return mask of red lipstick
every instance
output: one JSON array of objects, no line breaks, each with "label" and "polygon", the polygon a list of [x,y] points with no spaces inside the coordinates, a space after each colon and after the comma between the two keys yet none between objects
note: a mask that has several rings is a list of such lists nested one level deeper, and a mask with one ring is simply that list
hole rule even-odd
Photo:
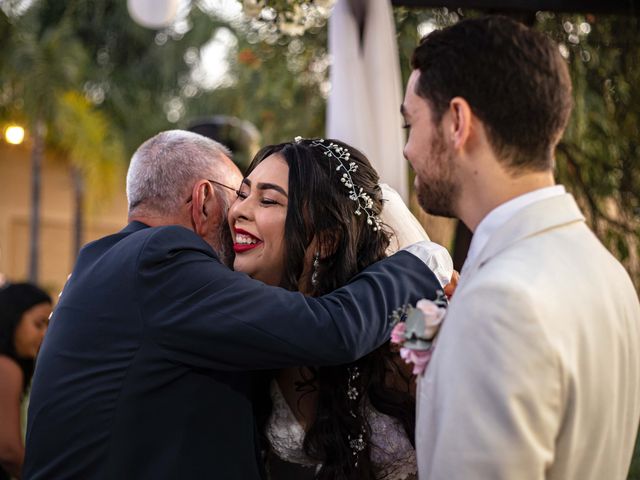
[{"label": "red lipstick", "polygon": [[235,253],[242,253],[253,249],[257,247],[262,244],[262,241],[250,233],[241,229],[234,228],[234,232],[237,234],[246,235],[253,238],[257,241],[256,243],[246,244],[240,244],[234,242],[233,246]]}]

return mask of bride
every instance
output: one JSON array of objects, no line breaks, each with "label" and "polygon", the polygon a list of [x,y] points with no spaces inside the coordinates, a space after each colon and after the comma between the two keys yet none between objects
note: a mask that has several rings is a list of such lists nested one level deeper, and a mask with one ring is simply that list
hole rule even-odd
[{"label": "bride", "polygon": [[[347,283],[355,274],[386,255],[392,236],[383,213],[383,195],[376,172],[361,152],[337,140],[298,139],[294,142],[265,147],[258,153],[249,167],[229,214],[236,255],[234,268],[264,282],[313,296],[323,295]],[[285,369],[264,375],[266,407],[264,431],[270,445],[266,466],[275,465],[274,455],[287,462],[307,466],[305,478],[332,479],[416,479],[417,472],[414,446],[415,390],[410,372],[386,344],[353,364],[318,368],[311,366]],[[403,220],[401,229],[407,241],[424,240],[426,235],[399,199],[392,204]],[[452,268],[447,251],[434,244],[432,267],[442,284],[448,283]],[[270,468],[272,480],[280,479],[274,468]],[[299,472],[294,478],[303,478]]]}]

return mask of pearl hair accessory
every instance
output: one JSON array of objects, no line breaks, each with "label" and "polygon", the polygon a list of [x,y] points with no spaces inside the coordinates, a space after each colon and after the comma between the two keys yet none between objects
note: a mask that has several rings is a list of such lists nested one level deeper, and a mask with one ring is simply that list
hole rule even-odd
[{"label": "pearl hair accessory", "polygon": [[[353,410],[358,407],[358,399],[360,395],[358,380],[360,376],[360,371],[358,366],[352,366],[347,369],[348,376],[347,385],[347,397],[351,404],[349,413],[353,418],[357,418],[356,412]],[[360,430],[357,435],[348,434],[347,438],[352,454],[354,462],[354,466],[358,467],[359,455],[366,447],[366,442],[365,437],[366,431],[363,424],[360,425]]]},{"label": "pearl hair accessory", "polygon": [[[335,158],[338,164],[336,171],[343,171],[340,181],[350,190],[349,198],[356,203],[356,209],[354,213],[359,216],[364,212],[367,217],[367,224],[371,226],[374,231],[381,230],[381,222],[379,218],[373,211],[373,201],[363,188],[354,184],[351,174],[358,169],[358,165],[354,162],[350,160],[350,153],[347,148],[338,145],[331,142],[327,145],[324,139],[311,140],[309,145],[313,147],[320,147],[323,151],[325,156]],[[297,144],[304,139],[298,135],[294,140]]]},{"label": "pearl hair accessory", "polygon": [[313,268],[313,272],[311,278],[311,283],[314,287],[318,285],[318,279],[319,257],[319,252],[316,251],[314,255]]}]

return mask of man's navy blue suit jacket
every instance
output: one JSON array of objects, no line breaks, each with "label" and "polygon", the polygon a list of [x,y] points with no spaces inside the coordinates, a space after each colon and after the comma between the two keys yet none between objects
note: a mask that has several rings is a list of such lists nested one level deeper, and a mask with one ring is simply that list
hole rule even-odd
[{"label": "man's navy blue suit jacket", "polygon": [[85,246],[54,312],[38,358],[30,400],[24,479],[226,479],[250,480],[262,477],[251,399],[249,370],[300,365],[323,365],[347,363],[363,355],[389,338],[388,316],[394,308],[423,297],[434,298],[438,284],[434,274],[414,256],[404,251],[367,269],[346,286],[319,300],[263,284],[223,266],[210,246],[190,230],[176,226],[151,228],[135,221],[120,232]]}]

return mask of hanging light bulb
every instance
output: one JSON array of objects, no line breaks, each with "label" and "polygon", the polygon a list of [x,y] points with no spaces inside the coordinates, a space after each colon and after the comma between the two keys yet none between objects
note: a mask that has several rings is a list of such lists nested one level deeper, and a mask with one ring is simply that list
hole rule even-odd
[{"label": "hanging light bulb", "polygon": [[8,143],[16,145],[20,144],[24,141],[25,132],[23,127],[16,125],[9,125],[5,130],[5,139]]},{"label": "hanging light bulb", "polygon": [[144,27],[152,29],[160,29],[169,26],[175,21],[180,0],[127,0],[127,5],[130,16],[135,22]]}]

